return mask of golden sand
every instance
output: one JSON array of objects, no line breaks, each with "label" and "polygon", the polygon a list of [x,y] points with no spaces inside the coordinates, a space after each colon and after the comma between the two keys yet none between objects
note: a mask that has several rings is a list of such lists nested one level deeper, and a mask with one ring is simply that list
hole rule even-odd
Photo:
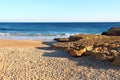
[{"label": "golden sand", "polygon": [[32,47],[31,48],[42,46],[44,45],[40,42],[42,41],[38,41],[26,40],[12,40],[4,39],[0,39],[0,47],[16,47],[23,48],[28,47],[26,48],[30,47],[28,48]]}]

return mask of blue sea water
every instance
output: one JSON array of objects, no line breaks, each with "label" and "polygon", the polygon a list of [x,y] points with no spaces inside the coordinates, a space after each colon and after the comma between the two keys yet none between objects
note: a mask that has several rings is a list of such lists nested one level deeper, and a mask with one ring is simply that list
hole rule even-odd
[{"label": "blue sea water", "polygon": [[83,22],[74,22],[64,23],[60,22],[58,23],[0,23],[0,38],[15,39],[19,39],[36,40],[49,40],[53,39],[57,37],[67,37],[74,34],[100,34],[105,31],[107,31],[109,28],[114,27],[119,27],[120,25],[120,23],[118,22],[88,22],[90,23],[85,22],[81,23]]}]

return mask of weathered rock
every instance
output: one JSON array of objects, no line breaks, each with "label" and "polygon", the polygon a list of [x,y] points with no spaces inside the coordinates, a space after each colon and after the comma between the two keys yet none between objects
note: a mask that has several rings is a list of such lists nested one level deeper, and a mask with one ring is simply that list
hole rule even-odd
[{"label": "weathered rock", "polygon": [[116,48],[116,44],[110,44],[109,47],[110,48],[112,49]]},{"label": "weathered rock", "polygon": [[[113,28],[109,30],[108,31],[103,33],[103,35],[85,35],[79,34],[81,35],[75,35],[71,36],[68,38],[56,38],[55,40],[59,41],[58,43],[54,43],[53,46],[54,47],[60,49],[62,49],[68,51],[68,53],[72,56],[76,57],[84,55],[89,56],[91,56],[97,60],[102,61],[111,61],[112,63],[112,65],[119,66],[120,66],[120,35],[119,37],[120,33],[120,28]],[[109,35],[110,36],[105,36],[105,35]]]},{"label": "weathered rock", "polygon": [[90,55],[90,54],[86,52],[93,50],[93,45],[90,46],[86,46],[88,47],[82,46],[77,49],[78,48],[73,48],[69,50],[68,51],[71,56],[77,56],[75,57],[85,55]]},{"label": "weathered rock", "polygon": [[59,42],[68,42],[69,40],[69,38],[55,38],[54,40],[58,41]]},{"label": "weathered rock", "polygon": [[57,42],[59,43],[54,43],[52,46],[55,48],[60,49],[64,49],[64,50],[68,48],[74,47],[74,44],[71,42]]},{"label": "weathered rock", "polygon": [[70,49],[68,52],[71,56],[76,57],[82,56],[86,51],[85,47],[84,49],[78,50]]},{"label": "weathered rock", "polygon": [[107,53],[108,52],[108,48],[103,46],[101,47],[102,46],[94,48],[94,52],[96,52]]},{"label": "weathered rock", "polygon": [[[55,48],[59,49],[63,49],[63,50],[69,47],[70,46],[65,45],[67,46],[64,45],[63,47],[60,43],[54,43],[52,46]],[[59,46],[59,44],[60,44],[60,45]]]},{"label": "weathered rock", "polygon": [[72,41],[66,42],[62,42],[54,43],[53,46],[54,48],[61,49],[68,51],[69,54],[70,52],[70,55],[75,56],[80,56],[85,55],[90,56],[90,55],[94,57],[96,59],[102,61],[109,61],[109,60],[111,61],[115,59],[119,54],[117,53],[114,53],[110,52],[110,50],[117,50],[117,52],[119,51],[118,50],[120,47],[120,37],[118,36],[111,36],[95,35],[76,35],[71,37],[68,39]]},{"label": "weathered rock", "polygon": [[103,32],[102,35],[115,36],[120,36],[120,27],[116,28],[112,28],[107,31],[108,32]]},{"label": "weathered rock", "polygon": [[95,55],[95,59],[101,61],[105,61],[106,59],[106,55],[102,53],[98,53]]},{"label": "weathered rock", "polygon": [[97,47],[93,50],[96,52],[100,52],[105,51],[101,48],[103,47]]},{"label": "weathered rock", "polygon": [[102,35],[107,35],[107,32],[103,32]]},{"label": "weathered rock", "polygon": [[93,47],[95,46],[91,45],[89,46],[87,46],[85,47],[87,51],[89,51],[93,50]]},{"label": "weathered rock", "polygon": [[115,49],[118,51],[119,52],[120,51],[120,47]]},{"label": "weathered rock", "polygon": [[115,59],[111,64],[114,66],[120,66],[120,56],[116,57]]},{"label": "weathered rock", "polygon": [[108,48],[104,47],[97,47],[92,51],[91,56],[97,60],[102,61],[112,61],[114,58],[115,60],[115,58],[118,54],[117,53],[109,52]]},{"label": "weathered rock", "polygon": [[120,53],[115,50],[110,50],[110,52],[112,55],[114,59],[120,55]]},{"label": "weathered rock", "polygon": [[104,37],[105,36],[98,35],[94,35],[90,34],[89,36],[85,34],[76,34],[78,35],[73,35],[69,37],[70,42],[71,41],[75,41],[83,39],[92,39],[90,38],[95,39],[96,39]]},{"label": "weathered rock", "polygon": [[79,35],[74,35],[69,37],[69,41],[76,41],[82,39],[84,39]]},{"label": "weathered rock", "polygon": [[100,47],[95,48],[92,52],[91,55],[91,56],[97,60],[102,61],[113,61],[116,57],[120,56],[120,53],[115,50],[108,50],[107,48],[103,47],[104,48]]},{"label": "weathered rock", "polygon": [[92,57],[99,61],[109,61],[113,60],[113,56],[109,56],[107,52],[95,52],[91,54]]}]

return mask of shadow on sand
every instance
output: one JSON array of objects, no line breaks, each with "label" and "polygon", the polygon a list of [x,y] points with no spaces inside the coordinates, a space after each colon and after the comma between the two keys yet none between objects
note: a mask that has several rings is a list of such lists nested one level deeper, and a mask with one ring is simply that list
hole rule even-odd
[{"label": "shadow on sand", "polygon": [[119,69],[120,71],[120,67],[111,66],[110,63],[111,62],[105,62],[97,61],[89,56],[77,57],[71,57],[67,52],[63,50],[59,50],[54,48],[51,46],[54,42],[44,42],[42,43],[48,45],[48,47],[36,47],[36,49],[38,49],[42,50],[40,49],[48,51],[53,51],[51,52],[46,52],[42,55],[45,57],[49,57],[64,58],[68,58],[66,59],[71,60],[77,62],[76,66],[77,65],[78,66],[91,67],[95,69],[106,69],[106,70],[111,68],[112,69]]}]

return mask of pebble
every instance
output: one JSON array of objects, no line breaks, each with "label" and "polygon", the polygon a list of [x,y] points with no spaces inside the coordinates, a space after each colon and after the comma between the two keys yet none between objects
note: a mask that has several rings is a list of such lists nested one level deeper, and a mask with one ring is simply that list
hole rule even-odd
[{"label": "pebble", "polygon": [[[103,64],[103,62],[100,62],[90,58],[91,57],[86,57],[74,58],[69,56],[66,52],[54,51],[55,50],[50,51],[49,49],[47,50],[29,49],[10,48],[6,48],[4,49],[0,48],[0,56],[1,61],[0,64],[4,65],[2,66],[4,67],[0,66],[0,80],[5,80],[8,78],[10,78],[10,80],[20,80],[18,79],[27,80],[65,80],[100,80],[98,79],[105,80],[120,80],[120,70],[117,70],[120,68],[106,67],[108,66],[104,65],[108,63]],[[62,55],[62,58],[61,56],[59,57],[59,55]],[[56,56],[57,54],[58,56]],[[111,75],[112,73],[112,77]],[[15,62],[16,61],[18,62]]]}]

